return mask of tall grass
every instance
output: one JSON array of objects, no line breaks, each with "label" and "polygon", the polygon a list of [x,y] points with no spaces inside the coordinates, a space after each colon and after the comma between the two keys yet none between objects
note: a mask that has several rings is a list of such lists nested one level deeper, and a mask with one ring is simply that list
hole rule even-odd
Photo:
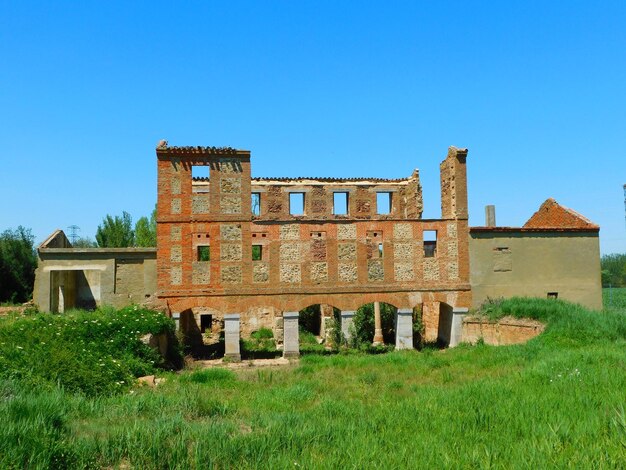
[{"label": "tall grass", "polygon": [[[34,391],[13,380],[0,381],[0,416],[5,416],[5,425],[0,427],[0,468],[224,468],[622,468],[626,449],[626,320],[625,314],[591,312],[554,301],[551,305],[535,304],[530,314],[548,320],[548,331],[524,345],[501,347],[463,345],[451,350],[400,351],[382,355],[340,354],[331,356],[309,355],[290,368],[236,372],[216,369],[163,374],[167,381],[156,389],[138,388],[129,393],[91,398],[54,389]],[[504,314],[523,311],[525,300],[516,300],[502,307]]]}]

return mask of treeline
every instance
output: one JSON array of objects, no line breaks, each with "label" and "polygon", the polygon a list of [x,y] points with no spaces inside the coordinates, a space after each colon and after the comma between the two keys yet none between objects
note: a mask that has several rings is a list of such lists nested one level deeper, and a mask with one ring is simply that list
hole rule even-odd
[{"label": "treeline", "polygon": [[610,254],[608,255],[603,255],[601,259],[602,281],[602,287],[626,287],[626,254]]}]

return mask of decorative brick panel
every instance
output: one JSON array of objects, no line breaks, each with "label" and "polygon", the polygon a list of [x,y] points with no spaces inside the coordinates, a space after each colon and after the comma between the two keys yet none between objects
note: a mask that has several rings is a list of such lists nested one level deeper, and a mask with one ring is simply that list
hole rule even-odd
[{"label": "decorative brick panel", "polygon": [[324,262],[313,262],[310,266],[311,271],[310,272],[311,281],[316,282],[326,282],[328,279],[328,264]]},{"label": "decorative brick panel", "polygon": [[459,274],[458,263],[455,261],[450,261],[447,265],[447,271],[448,279],[455,280],[459,278]]},{"label": "decorative brick panel", "polygon": [[327,246],[325,240],[312,240],[310,250],[311,248],[311,259],[314,261],[326,261]]},{"label": "decorative brick panel", "polygon": [[394,226],[394,239],[405,239],[409,240],[413,238],[413,233],[411,224],[401,223],[395,223]]},{"label": "decorative brick panel", "polygon": [[241,178],[222,178],[221,183],[221,192],[227,194],[241,194]]},{"label": "decorative brick panel", "polygon": [[280,254],[280,259],[281,263],[286,262],[301,262],[300,247],[300,242],[284,242],[286,243],[281,243],[279,252]]},{"label": "decorative brick panel", "polygon": [[170,281],[171,285],[181,285],[182,283],[182,267],[178,266],[175,266],[170,268]]},{"label": "decorative brick panel", "polygon": [[220,250],[220,259],[223,261],[230,261],[228,262],[241,261],[242,259],[242,245],[239,243],[222,243]]},{"label": "decorative brick panel", "polygon": [[210,262],[193,262],[192,267],[192,283],[195,285],[208,285],[210,282]]},{"label": "decorative brick panel", "polygon": [[358,272],[356,263],[338,263],[338,272],[340,281],[345,282],[353,283],[357,281],[357,274]]},{"label": "decorative brick panel", "polygon": [[182,262],[182,247],[179,245],[172,245],[170,249],[170,261],[174,263],[178,263]]},{"label": "decorative brick panel", "polygon": [[439,267],[437,259],[433,258],[425,258],[423,263],[424,273],[423,278],[427,281],[435,281],[439,280]]},{"label": "decorative brick panel", "polygon": [[220,205],[221,213],[226,214],[240,214],[241,212],[242,204],[241,200],[241,196],[237,196],[225,195],[226,196],[221,196],[220,201]]},{"label": "decorative brick panel", "polygon": [[342,224],[338,225],[337,232],[337,238],[340,240],[356,240],[356,224]]},{"label": "decorative brick panel", "polygon": [[400,282],[413,281],[414,279],[414,269],[412,263],[395,263],[394,270],[395,280]]},{"label": "decorative brick panel", "polygon": [[263,283],[269,281],[269,263],[255,262],[253,265],[253,282],[258,283]]},{"label": "decorative brick panel", "polygon": [[170,229],[170,241],[173,242],[181,241],[182,237],[182,229],[181,227],[176,225],[172,225]]},{"label": "decorative brick panel", "polygon": [[280,240],[300,240],[300,228],[298,224],[291,224],[287,225],[280,225]]},{"label": "decorative brick panel", "polygon": [[171,179],[171,194],[174,195],[180,195],[181,193],[181,181],[179,177],[174,175]]},{"label": "decorative brick panel", "polygon": [[414,255],[414,248],[413,244],[409,243],[394,243],[394,259],[400,261],[409,261],[413,259]]},{"label": "decorative brick panel", "polygon": [[301,283],[301,268],[300,264],[290,263],[280,263],[280,281],[287,283]]},{"label": "decorative brick panel", "polygon": [[220,227],[220,232],[222,241],[237,241],[242,240],[242,232],[240,224],[222,224]]},{"label": "decorative brick panel", "polygon": [[338,259],[344,261],[349,261],[356,260],[356,243],[338,243]]},{"label": "decorative brick panel", "polygon": [[368,281],[384,281],[384,271],[383,264],[382,260],[368,260]]},{"label": "decorative brick panel", "polygon": [[181,212],[181,208],[182,204],[181,203],[181,199],[177,198],[171,200],[171,214],[180,214]]},{"label": "decorative brick panel", "polygon": [[192,198],[192,214],[209,214],[209,198],[208,194],[202,194],[200,195],[194,195]]},{"label": "decorative brick panel", "polygon": [[230,265],[226,266],[222,265],[221,270],[221,279],[223,283],[228,284],[240,284],[242,281],[242,271],[241,266],[237,265]]}]

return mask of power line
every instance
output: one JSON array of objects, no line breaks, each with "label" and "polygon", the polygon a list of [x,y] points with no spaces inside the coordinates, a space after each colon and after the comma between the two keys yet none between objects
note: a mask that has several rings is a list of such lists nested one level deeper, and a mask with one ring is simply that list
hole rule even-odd
[{"label": "power line", "polygon": [[70,232],[69,233],[69,237],[70,241],[73,245],[79,237],[78,231],[79,232],[80,231],[80,227],[76,225],[69,225],[68,228]]}]

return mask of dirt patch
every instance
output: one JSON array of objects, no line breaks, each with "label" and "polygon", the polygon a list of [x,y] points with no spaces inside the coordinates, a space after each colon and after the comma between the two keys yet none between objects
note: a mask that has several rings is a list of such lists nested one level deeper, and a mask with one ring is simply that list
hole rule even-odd
[{"label": "dirt patch", "polygon": [[276,367],[292,365],[299,362],[298,360],[288,360],[290,359],[280,358],[246,360],[239,362],[224,361],[224,359],[202,360],[195,360],[188,364],[192,368],[201,368],[199,369],[219,367],[236,370],[261,368],[266,367]]}]

